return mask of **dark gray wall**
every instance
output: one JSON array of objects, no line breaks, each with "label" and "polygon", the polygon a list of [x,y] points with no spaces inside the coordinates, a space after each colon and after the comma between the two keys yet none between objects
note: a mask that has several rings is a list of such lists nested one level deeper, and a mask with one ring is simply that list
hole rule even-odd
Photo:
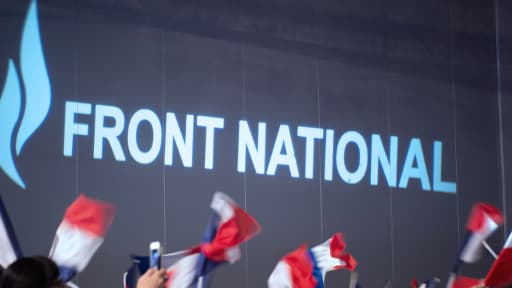
[{"label": "dark gray wall", "polygon": [[[30,140],[16,163],[28,186],[24,192],[2,174],[0,178],[0,189],[25,254],[46,254],[65,208],[80,192],[115,203],[119,211],[105,243],[77,281],[82,287],[121,287],[121,273],[127,268],[129,253],[146,253],[148,242],[160,238],[166,251],[181,250],[199,242],[210,213],[207,207],[213,191],[225,191],[260,221],[264,232],[244,247],[242,259],[236,264],[220,268],[215,275],[212,287],[264,287],[268,276],[279,258],[305,241],[314,246],[338,230],[345,233],[349,251],[356,257],[363,287],[381,287],[389,279],[398,287],[406,287],[413,276],[419,279],[435,276],[446,279],[463,236],[466,218],[474,201],[485,201],[503,209],[509,222],[512,218],[511,174],[512,112],[512,4],[505,0],[490,1],[330,0],[313,1],[227,0],[205,1],[39,1],[39,17],[45,55],[52,85],[53,99],[49,118]],[[267,156],[280,123],[289,124],[294,136],[297,125],[334,129],[336,139],[347,130],[358,130],[369,142],[372,133],[380,134],[387,147],[391,135],[400,136],[398,163],[403,163],[410,138],[421,138],[428,167],[432,167],[433,141],[443,141],[443,178],[457,181],[457,194],[423,191],[417,180],[411,180],[407,189],[389,188],[381,176],[379,186],[370,186],[369,172],[357,186],[344,183],[335,175],[333,181],[323,181],[322,169],[315,169],[314,179],[292,178],[286,169],[279,169],[274,177],[256,174],[250,163],[245,174],[236,171],[237,132],[239,119],[246,119],[254,130],[259,120],[267,123]],[[224,117],[226,127],[216,136],[215,170],[203,169],[204,132],[196,127],[194,168],[184,168],[177,157],[174,167],[163,166],[163,148],[157,159],[149,165],[136,164],[126,149],[126,137],[121,138],[128,161],[118,163],[108,147],[102,160],[93,159],[93,136],[77,138],[74,157],[63,157],[64,102],[72,100],[120,107],[128,118],[141,107],[153,110],[164,120],[164,112],[175,112],[181,125],[187,113]],[[0,79],[6,79],[8,58],[18,59],[23,22],[29,1],[4,1],[0,7]],[[493,259],[486,254],[478,264],[463,266],[463,274],[483,278]],[[327,286],[348,285],[348,272],[333,272],[327,278]],[[506,224],[489,241],[498,250],[511,224]],[[293,138],[298,163],[304,163],[305,141]],[[144,148],[150,146],[151,133],[144,129],[139,141]],[[94,117],[82,117],[79,121],[88,124],[93,134]],[[324,145],[316,145],[316,156],[324,154]],[[319,156],[317,168],[323,167],[323,156]],[[496,43],[496,26],[500,35]],[[356,161],[350,153],[348,161]]]},{"label": "dark gray wall", "polygon": [[500,112],[499,116],[501,132],[500,137],[500,141],[502,141],[502,152],[501,162],[502,184],[503,188],[502,193],[504,209],[506,212],[508,222],[504,224],[506,231],[510,231],[512,222],[512,211],[510,210],[512,206],[512,196],[510,192],[512,188],[512,180],[510,176],[512,172],[512,152],[511,148],[512,140],[512,65],[512,18],[509,16],[512,11],[512,3],[505,1],[497,1],[496,7],[498,39],[498,61],[499,65],[498,76],[498,82],[499,86],[498,95]]}]

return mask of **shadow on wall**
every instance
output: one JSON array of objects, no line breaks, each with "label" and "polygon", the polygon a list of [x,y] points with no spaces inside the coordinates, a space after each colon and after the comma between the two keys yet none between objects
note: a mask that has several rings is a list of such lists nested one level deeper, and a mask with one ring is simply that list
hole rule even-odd
[{"label": "shadow on wall", "polygon": [[[118,22],[162,28],[171,31],[190,34],[233,42],[241,42],[258,47],[311,57],[318,57],[322,60],[333,61],[450,83],[454,80],[458,85],[486,90],[495,91],[496,55],[494,34],[454,31],[455,23],[450,23],[445,29],[431,25],[392,20],[385,16],[389,7],[380,8],[383,16],[342,13],[318,7],[314,2],[310,5],[270,3],[251,3],[230,0],[195,2],[180,0],[155,4],[147,3],[141,4],[137,1],[100,1],[88,0],[71,6],[68,1],[56,1],[42,4],[41,6],[75,11],[78,10],[78,17],[91,17],[114,23]],[[348,47],[339,40],[319,41],[318,35],[325,33],[329,35],[341,34],[340,38],[356,36],[363,45]],[[465,2],[460,4],[456,3],[448,3],[449,22],[455,22],[460,6],[485,5]],[[472,69],[458,69],[454,75],[442,64],[454,60]],[[390,53],[382,53],[388,43],[406,43],[402,51]],[[42,13],[40,17],[76,22],[76,18],[46,13]],[[21,17],[16,12],[0,10],[0,18]],[[486,3],[481,14],[484,20],[495,21],[489,17],[489,7]],[[512,37],[502,37],[502,45],[512,47]],[[419,57],[407,57],[411,49],[419,52]],[[475,77],[487,81],[474,81]],[[374,42],[382,45],[373,46]]]}]

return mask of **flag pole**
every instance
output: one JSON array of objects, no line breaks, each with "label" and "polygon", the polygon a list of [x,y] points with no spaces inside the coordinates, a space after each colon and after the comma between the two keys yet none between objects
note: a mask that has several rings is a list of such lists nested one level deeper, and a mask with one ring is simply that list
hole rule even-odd
[{"label": "flag pole", "polygon": [[488,244],[486,241],[481,242],[483,243],[483,245],[486,249],[494,258],[495,259],[497,259],[498,256],[497,255],[494,251]]},{"label": "flag pole", "polygon": [[450,287],[450,288],[453,287],[454,282],[456,277],[456,275],[453,271],[452,274],[451,272],[447,281],[447,286],[446,286],[447,288]]},{"label": "flag pole", "polygon": [[357,287],[358,277],[358,273],[355,271],[351,271],[350,276],[349,288],[355,288]]},{"label": "flag pole", "polygon": [[79,288],[79,286],[78,286],[72,282],[67,282],[66,285],[68,288]]}]

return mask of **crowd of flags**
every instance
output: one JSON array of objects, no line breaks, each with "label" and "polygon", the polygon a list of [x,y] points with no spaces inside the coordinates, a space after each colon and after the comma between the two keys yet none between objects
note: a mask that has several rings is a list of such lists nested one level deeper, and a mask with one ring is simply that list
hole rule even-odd
[{"label": "crowd of flags", "polygon": [[[70,281],[74,276],[83,270],[101,245],[106,234],[112,224],[115,213],[115,207],[111,204],[93,199],[81,194],[66,210],[62,221],[58,227],[49,254],[49,258],[53,260],[57,265],[59,269],[59,278],[70,287],[78,287]],[[0,196],[0,263],[1,267],[7,267],[23,255],[14,232],[12,225],[6,210]]]},{"label": "crowd of flags", "polygon": [[[460,275],[460,266],[466,263],[475,263],[480,259],[483,249],[490,249],[486,241],[489,236],[504,223],[504,218],[500,211],[495,207],[491,205],[482,203],[476,203],[472,209],[466,224],[466,234],[462,245],[447,281],[447,288],[466,288],[475,287],[486,285],[491,286],[487,283],[487,279],[478,279]],[[497,285],[491,287],[498,287],[508,283],[500,283]],[[508,268],[511,271],[512,266]]]},{"label": "crowd of flags", "polygon": [[[208,283],[211,272],[217,267],[227,263],[234,263],[239,260],[241,256],[240,245],[259,233],[261,229],[257,221],[228,196],[217,191],[213,196],[210,206],[212,213],[210,221],[203,237],[202,243],[185,250],[169,254],[163,255],[162,260],[163,266],[167,268],[167,287],[205,287]],[[132,266],[124,276],[124,284],[125,288],[135,288],[138,276],[147,270],[149,261],[148,257],[140,256],[134,256]]]},{"label": "crowd of flags", "polygon": [[[226,194],[218,192],[213,195],[210,205],[211,213],[209,223],[200,243],[187,249],[162,255],[162,267],[166,269],[167,275],[166,288],[198,288],[209,287],[212,275],[216,268],[225,264],[233,264],[241,258],[240,245],[254,237],[262,230],[259,223]],[[452,269],[446,279],[446,288],[500,287],[512,287],[512,232],[508,237],[500,253],[496,255],[486,241],[504,222],[504,217],[495,206],[477,202],[473,207],[466,224],[466,234]],[[113,221],[115,210],[114,205],[87,197],[81,194],[66,210],[62,221],[58,227],[48,256],[58,265],[61,279],[72,287],[77,287],[71,281],[75,275],[83,270],[101,245]],[[283,256],[269,274],[266,285],[270,288],[324,288],[327,272],[343,269],[350,272],[350,284],[337,286],[353,288],[361,287],[356,269],[358,263],[352,255],[346,252],[346,244],[342,233],[335,233],[323,243],[310,248],[306,243]],[[23,256],[6,209],[0,197],[0,266],[5,267]],[[460,274],[460,267],[465,264],[478,262],[484,249],[490,252],[496,259],[484,279],[475,278]],[[149,269],[149,257],[133,255],[130,266],[123,278],[124,288],[136,288],[137,278]],[[434,277],[422,282],[413,279],[410,284],[410,288],[437,288],[441,282],[440,278]],[[391,282],[387,282],[385,288],[392,288]]]}]

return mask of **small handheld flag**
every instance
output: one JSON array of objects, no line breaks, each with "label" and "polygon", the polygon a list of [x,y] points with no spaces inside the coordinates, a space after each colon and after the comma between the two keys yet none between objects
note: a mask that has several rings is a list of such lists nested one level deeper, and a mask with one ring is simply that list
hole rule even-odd
[{"label": "small handheld flag", "polygon": [[493,264],[485,279],[485,285],[491,287],[498,287],[512,284],[512,233],[510,233],[504,246],[497,259]]},{"label": "small handheld flag", "polygon": [[210,206],[214,213],[214,216],[217,221],[213,221],[207,231],[216,231],[216,233],[206,233],[205,237],[205,241],[201,246],[201,252],[210,260],[221,262],[227,262],[232,263],[236,261],[240,258],[239,245],[253,237],[259,233],[262,228],[254,218],[241,208],[230,197],[225,194],[217,191],[214,195]]},{"label": "small handheld flag", "polygon": [[346,269],[352,272],[358,264],[355,260],[349,253],[344,253],[345,243],[341,233],[337,233],[323,243],[308,250],[306,243],[283,258],[278,263],[268,279],[268,288],[281,288],[285,287],[294,288],[319,288],[324,287],[325,276],[327,272],[340,269]]},{"label": "small handheld flag", "polygon": [[115,213],[115,209],[113,205],[93,199],[81,194],[66,210],[64,217],[57,230],[49,257],[56,262],[59,267],[61,280],[66,282],[84,269],[94,254],[101,245],[111,225]]},{"label": "small handheld flag", "polygon": [[466,263],[475,263],[479,258],[481,253],[483,242],[503,223],[504,219],[500,211],[495,207],[491,205],[482,203],[476,203],[473,207],[470,216],[466,225],[467,234],[466,235],[465,242],[460,252],[459,257],[460,260]]},{"label": "small handheld flag", "polygon": [[209,276],[210,272],[220,265],[226,263],[235,263],[240,257],[239,245],[257,235],[261,229],[259,223],[249,214],[241,208],[230,197],[225,194],[220,192],[216,192],[209,207],[214,211],[203,238],[203,242],[200,246],[176,253],[182,257],[173,265],[168,268],[168,288],[189,287],[196,286],[201,280],[204,286],[207,279],[204,278]]},{"label": "small handheld flag", "polygon": [[475,263],[480,257],[481,251],[484,246],[485,240],[503,223],[504,219],[502,214],[499,209],[489,204],[481,203],[475,203],[472,209],[466,225],[466,234],[463,245],[460,250],[447,282],[447,288],[459,288],[472,287],[481,283],[482,280],[458,275],[459,269],[461,263]]},{"label": "small handheld flag", "polygon": [[[257,221],[228,196],[220,192],[216,192],[213,197],[210,207],[213,211],[212,216],[205,232],[202,243],[189,249],[162,255],[162,266],[167,268],[167,274],[168,280],[166,284],[166,288],[176,288],[205,287],[208,277],[215,268],[223,264],[236,262],[240,257],[240,252],[239,245],[250,239],[259,233],[261,229]],[[139,274],[146,273],[147,267],[139,264],[146,262],[148,257],[137,257],[137,261],[133,261],[131,268],[125,274],[124,278],[125,288],[134,288]]]}]

